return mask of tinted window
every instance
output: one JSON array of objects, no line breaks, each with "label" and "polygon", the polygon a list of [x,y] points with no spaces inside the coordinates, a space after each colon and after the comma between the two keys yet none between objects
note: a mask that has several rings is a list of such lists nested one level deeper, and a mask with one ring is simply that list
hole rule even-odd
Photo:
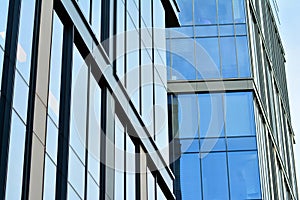
[{"label": "tinted window", "polygon": [[0,13],[0,46],[4,48],[6,32],[7,19],[8,9],[8,4],[9,0],[1,0]]},{"label": "tinted window", "polygon": [[236,60],[236,53],[235,42],[234,37],[221,37],[220,40],[220,47],[222,63],[222,69],[223,77],[225,78],[229,78],[238,77],[238,72]]},{"label": "tinted window", "polygon": [[194,21],[195,19],[195,24],[217,24],[217,11],[216,0],[193,0],[195,1],[195,5],[194,10],[195,16]]},{"label": "tinted window", "polygon": [[224,0],[218,0],[218,19],[220,24],[233,23],[233,16],[232,5],[232,1]]},{"label": "tinted window", "polygon": [[249,52],[248,45],[247,37],[245,36],[243,37],[236,37],[236,43],[238,60],[239,74],[240,77],[250,77],[251,73],[250,64]]},{"label": "tinted window", "polygon": [[179,18],[181,26],[182,25],[192,25],[193,23],[193,1],[191,0],[178,0],[177,2],[181,11],[181,12],[178,13]]},{"label": "tinted window", "polygon": [[26,122],[27,116],[27,111],[28,101],[27,103],[28,97],[28,93],[29,89],[27,84],[26,83],[23,78],[17,70],[15,76],[14,93],[13,102],[13,106],[21,117],[24,122]]},{"label": "tinted window", "polygon": [[44,178],[43,199],[46,200],[53,200],[55,199],[55,195],[56,177],[56,167],[49,157],[46,154],[45,161]]}]

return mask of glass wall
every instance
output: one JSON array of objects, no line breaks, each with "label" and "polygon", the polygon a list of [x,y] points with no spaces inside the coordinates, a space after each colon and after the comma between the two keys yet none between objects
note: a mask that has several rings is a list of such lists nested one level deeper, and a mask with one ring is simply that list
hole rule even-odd
[{"label": "glass wall", "polygon": [[173,171],[176,177],[175,182],[175,193],[177,198],[182,199],[261,199],[260,178],[259,172],[254,115],[253,100],[252,93],[248,92],[237,92],[235,93],[199,94],[181,94],[177,96],[173,96],[174,102],[179,102],[175,106],[179,111],[173,110],[174,127],[178,127],[178,130],[173,130],[175,148],[179,149],[178,159],[173,163]]},{"label": "glass wall", "polygon": [[[227,78],[250,77],[251,73],[246,23],[245,18],[245,11],[244,0],[232,0],[228,1],[222,0],[217,1],[215,0],[210,1],[202,0],[177,0],[180,10],[179,17],[182,27],[178,28],[169,29],[169,34],[167,35],[170,44],[167,48],[170,53],[168,57],[169,69],[169,80],[180,80],[184,79],[191,80],[198,80],[222,78]],[[187,46],[190,48],[182,48]]]}]

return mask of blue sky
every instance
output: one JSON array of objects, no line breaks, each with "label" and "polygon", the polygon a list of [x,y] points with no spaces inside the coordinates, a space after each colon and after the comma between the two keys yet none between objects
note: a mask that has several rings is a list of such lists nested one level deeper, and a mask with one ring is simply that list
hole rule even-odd
[{"label": "blue sky", "polygon": [[[299,14],[300,10],[300,0],[278,0],[280,21],[281,21],[280,30],[281,36],[285,50],[287,63],[286,64],[287,80],[289,93],[289,97],[291,109],[292,121],[294,131],[296,139],[296,144],[294,147],[297,172],[298,182],[300,179],[300,88],[300,58],[299,60],[300,52],[300,36],[299,38],[300,30]],[[299,181],[298,183],[298,192],[299,191]]]}]

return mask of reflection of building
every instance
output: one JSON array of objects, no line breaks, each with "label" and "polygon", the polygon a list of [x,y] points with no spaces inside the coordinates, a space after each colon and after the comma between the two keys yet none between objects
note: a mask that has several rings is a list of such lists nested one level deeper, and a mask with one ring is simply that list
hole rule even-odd
[{"label": "reflection of building", "polygon": [[298,199],[293,148],[294,136],[291,124],[284,64],[285,60],[284,54],[272,8],[272,1],[249,0],[178,0],[181,27],[169,29],[167,36],[168,60],[168,76],[169,106],[170,132],[175,142],[171,157],[178,157],[177,153],[181,152],[180,159],[173,163],[171,167],[175,175],[174,191],[177,199]]},{"label": "reflection of building", "polygon": [[[166,61],[165,51],[159,51],[158,46],[166,47],[164,28],[178,26],[176,2],[172,0],[117,0],[113,1],[107,0],[1,0],[0,13],[0,84],[1,88],[0,111],[0,199],[85,199],[174,199],[173,188],[173,174],[168,165],[167,96],[166,73],[164,68]],[[161,30],[156,32],[152,26]],[[165,148],[163,152],[157,150]]]}]

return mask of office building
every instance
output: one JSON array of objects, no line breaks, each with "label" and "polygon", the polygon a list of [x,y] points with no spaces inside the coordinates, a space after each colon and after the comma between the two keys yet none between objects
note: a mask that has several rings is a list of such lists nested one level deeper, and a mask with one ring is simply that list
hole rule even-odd
[{"label": "office building", "polygon": [[217,199],[298,199],[293,146],[295,141],[291,121],[285,70],[285,55],[278,29],[277,7],[276,1],[260,0],[178,0],[180,28],[171,28],[167,34],[168,88],[168,94],[171,143],[171,159],[175,161],[170,165],[175,175],[174,190],[177,199],[202,199],[206,200]]},{"label": "office building", "polygon": [[[139,0],[77,0],[1,0],[0,13],[0,73],[1,94],[0,107],[0,174],[0,199],[143,199],[175,199],[173,192],[173,175],[168,165],[167,97],[166,62],[165,52],[156,47],[158,43],[165,47],[165,34],[155,32],[152,27],[161,28],[179,26],[177,12],[176,2],[167,0],[162,1],[158,0],[149,1]],[[162,148],[166,149],[164,155],[158,150]],[[161,123],[160,117],[166,122]]]}]

